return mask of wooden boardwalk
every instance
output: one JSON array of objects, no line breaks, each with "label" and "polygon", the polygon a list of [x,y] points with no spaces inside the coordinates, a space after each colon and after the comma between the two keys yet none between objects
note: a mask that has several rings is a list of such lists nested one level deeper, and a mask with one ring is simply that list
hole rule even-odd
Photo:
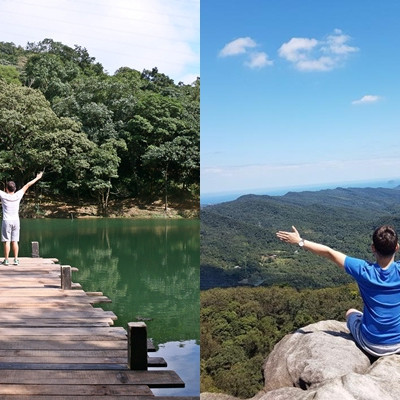
[{"label": "wooden boardwalk", "polygon": [[[95,399],[105,396],[109,399],[162,400],[179,398],[177,397],[154,396],[150,388],[184,387],[184,383],[174,371],[164,370],[147,370],[147,366],[141,370],[130,370],[131,357],[135,357],[135,348],[130,354],[130,347],[135,347],[135,341],[128,346],[127,332],[123,327],[113,327],[116,316],[111,312],[92,306],[96,303],[110,301],[100,293],[85,293],[78,284],[72,284],[72,290],[61,289],[61,267],[55,259],[32,258],[21,258],[19,266],[8,266],[0,265],[0,399],[24,400]],[[149,367],[156,366],[167,366],[162,358],[147,357],[147,351],[155,350],[146,338],[145,353]]]}]

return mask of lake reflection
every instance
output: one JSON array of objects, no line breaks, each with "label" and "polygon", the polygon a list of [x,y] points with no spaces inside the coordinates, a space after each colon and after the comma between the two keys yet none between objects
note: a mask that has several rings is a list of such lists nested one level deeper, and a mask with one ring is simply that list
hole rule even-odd
[{"label": "lake reflection", "polygon": [[[192,363],[194,376],[185,381],[187,387],[179,394],[186,395],[198,395],[199,391],[198,363],[199,323],[199,221],[185,220],[151,220],[97,219],[54,220],[42,219],[38,220],[21,220],[20,257],[31,256],[31,241],[40,242],[40,256],[58,258],[61,264],[76,267],[80,270],[73,273],[73,282],[79,282],[85,291],[100,291],[112,300],[112,304],[100,304],[103,309],[112,311],[119,317],[114,325],[126,327],[128,322],[144,318],[148,327],[148,333],[156,344],[165,344],[160,347],[160,352],[171,346],[168,342],[186,342],[193,351],[181,351],[183,372]],[[181,375],[178,365],[173,367],[169,362],[169,368],[174,369]],[[176,354],[179,360],[179,350]],[[164,357],[169,361],[169,355]]]}]

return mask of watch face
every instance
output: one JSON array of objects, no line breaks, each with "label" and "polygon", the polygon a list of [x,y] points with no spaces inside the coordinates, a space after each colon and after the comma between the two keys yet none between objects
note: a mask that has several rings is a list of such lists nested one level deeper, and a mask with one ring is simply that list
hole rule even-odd
[{"label": "watch face", "polygon": [[302,240],[298,243],[300,247],[303,247],[304,245],[304,240]]}]

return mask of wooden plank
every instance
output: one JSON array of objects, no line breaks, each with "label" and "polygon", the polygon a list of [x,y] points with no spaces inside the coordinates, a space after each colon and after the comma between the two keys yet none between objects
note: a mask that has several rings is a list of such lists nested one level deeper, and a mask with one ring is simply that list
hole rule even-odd
[{"label": "wooden plank", "polygon": [[[86,357],[82,355],[72,356],[72,355],[67,357],[64,355],[48,355],[44,354],[40,356],[29,357],[13,356],[0,356],[0,364],[19,364],[23,363],[28,364],[32,363],[55,364],[92,364],[96,363],[101,364],[106,364],[117,363],[126,365],[127,359],[127,353],[121,357],[111,356],[97,356]],[[9,366],[7,367],[2,366],[1,368],[4,369],[10,368]]]},{"label": "wooden plank", "polygon": [[160,357],[148,357],[148,366],[151,367],[166,367],[168,366],[167,363],[164,358]]},{"label": "wooden plank", "polygon": [[[93,350],[104,349],[127,350],[127,340],[92,340],[92,338],[85,340],[77,340],[73,340],[65,338],[61,341],[57,337],[47,338],[38,337],[34,338],[22,336],[14,337],[10,336],[6,338],[0,338],[0,349],[9,350],[51,350],[55,349],[64,350]],[[149,339],[147,343],[148,348],[148,352],[157,351]]]},{"label": "wooden plank", "polygon": [[95,298],[79,296],[79,297],[70,296],[58,296],[36,297],[31,298],[27,296],[21,296],[23,297],[4,298],[0,297],[0,308],[12,308],[13,306],[24,307],[28,306],[33,307],[40,306],[44,308],[50,308],[56,306],[64,307],[77,306],[85,306],[93,304],[93,300]]},{"label": "wooden plank", "polygon": [[18,327],[11,330],[9,329],[0,327],[0,337],[13,336],[47,336],[45,337],[58,336],[64,337],[71,336],[84,336],[86,335],[101,336],[113,338],[126,338],[126,332],[124,328],[120,327],[105,327],[93,328],[89,327],[73,328],[66,328],[62,330],[53,328],[30,328]]},{"label": "wooden plank", "polygon": [[112,300],[105,296],[98,296],[94,297],[89,297],[89,303],[92,304],[108,303],[112,303]]},{"label": "wooden plank", "polygon": [[15,363],[16,362],[6,363],[0,363],[0,374],[4,369],[9,370],[44,370],[53,371],[57,370],[66,371],[77,371],[116,370],[120,371],[121,370],[127,369],[127,364],[123,361],[119,363],[107,363],[105,360],[103,363],[99,362],[93,363],[60,363],[30,362],[32,363],[27,362]]},{"label": "wooden plank", "polygon": [[28,263],[37,264],[56,264],[58,263],[58,259],[56,258],[46,258],[40,257],[36,258],[28,257],[19,257],[20,263],[20,265],[23,265]]},{"label": "wooden plank", "polygon": [[64,350],[66,349],[61,350],[57,349],[47,350],[27,349],[23,350],[8,350],[0,349],[0,360],[3,362],[9,362],[6,357],[12,358],[20,362],[19,358],[32,358],[43,357],[41,358],[50,357],[62,357],[71,362],[68,358],[75,358],[79,357],[90,358],[98,358],[102,357],[107,358],[124,358],[126,361],[127,355],[127,349],[122,349],[118,350],[114,349],[103,349],[99,349],[91,350]]},{"label": "wooden plank", "polygon": [[67,320],[63,319],[26,319],[19,321],[6,321],[0,320],[0,327],[7,327],[11,328],[18,327],[31,327],[35,328],[40,327],[56,327],[60,328],[69,327],[103,327],[112,326],[114,322],[110,319],[99,319],[93,318],[91,319],[77,319],[73,320],[71,319]]},{"label": "wooden plank", "polygon": [[85,340],[77,340],[73,340],[65,338],[60,341],[58,337],[46,338],[40,337],[32,338],[28,336],[18,336],[14,337],[10,336],[6,338],[0,338],[0,349],[9,350],[70,350],[91,350],[104,349],[127,350],[127,340],[93,340],[92,338]]},{"label": "wooden plank", "polygon": [[60,317],[54,317],[46,318],[39,315],[35,318],[36,317],[31,318],[21,317],[18,315],[6,315],[0,316],[0,326],[5,325],[9,326],[15,324],[19,324],[29,326],[35,326],[35,324],[39,324],[36,326],[44,326],[47,324],[51,325],[58,324],[63,325],[68,324],[73,325],[84,324],[90,324],[98,322],[103,323],[113,324],[114,320],[106,315],[105,316],[97,315],[89,315],[86,317],[73,317],[66,313],[60,313]]},{"label": "wooden plank", "polygon": [[36,265],[18,266],[9,266],[5,267],[0,265],[0,276],[8,276],[11,274],[17,274],[22,276],[31,275],[59,274],[60,274],[59,265],[54,265],[40,266]]},{"label": "wooden plank", "polygon": [[59,274],[53,273],[39,273],[35,274],[29,272],[23,273],[12,272],[8,274],[0,274],[0,282],[3,282],[4,287],[9,286],[9,283],[14,283],[14,286],[18,284],[19,285],[18,281],[37,282],[41,282],[42,280],[46,281],[47,280],[51,280],[52,285],[56,280],[59,284],[59,288],[61,283]]},{"label": "wooden plank", "polygon": [[0,268],[0,276],[2,280],[18,278],[23,279],[34,279],[35,277],[40,278],[56,277],[60,277],[60,273],[58,268],[51,271],[49,270],[45,270],[31,271],[27,269],[9,269],[5,270]]},{"label": "wooden plank", "polygon": [[[52,309],[56,310],[58,309],[62,310],[65,308],[69,308],[70,304],[60,301],[54,301],[51,303],[26,303],[21,302],[15,303],[4,303],[0,304],[0,307],[4,309],[28,309],[34,306],[43,309]],[[75,303],[74,305],[77,309],[84,310],[88,309],[92,305],[89,303]]]},{"label": "wooden plank", "polygon": [[148,352],[155,352],[157,350],[153,343],[151,339],[148,339],[147,342],[147,348]]},{"label": "wooden plank", "polygon": [[0,321],[7,322],[35,319],[58,319],[71,320],[98,319],[107,319],[116,320],[117,318],[113,312],[107,311],[97,308],[89,308],[86,310],[69,309],[65,308],[61,311],[48,309],[34,308],[36,309],[0,309]]},{"label": "wooden plank", "polygon": [[62,385],[30,384],[31,385],[17,384],[4,384],[0,386],[0,395],[25,395],[29,392],[29,395],[41,395],[50,396],[54,395],[63,396],[67,395],[72,396],[99,396],[117,395],[121,396],[131,395],[152,396],[152,393],[148,386],[144,385],[100,385],[83,385],[79,384],[66,386]]},{"label": "wooden plank", "polygon": [[142,384],[155,388],[175,388],[184,387],[184,383],[175,371],[165,370],[138,371],[124,370],[119,371],[107,370],[86,370],[82,371],[78,370],[54,370],[51,374],[46,370],[16,370],[7,369],[1,370],[0,377],[0,384],[14,384],[21,383],[30,384],[73,385],[77,383],[85,385],[88,384],[102,384],[106,385],[123,384],[133,385]]},{"label": "wooden plank", "polygon": [[[43,272],[43,271],[50,272],[48,271],[60,272],[60,265],[58,264],[42,263],[44,264],[33,263],[35,264],[28,263],[24,265],[20,263],[17,267],[12,264],[7,266],[1,265],[0,268],[0,274],[6,274],[10,271],[23,273],[28,271],[30,272],[34,271]],[[74,272],[80,271],[75,267],[71,267],[71,271],[76,271]]]},{"label": "wooden plank", "polygon": [[63,297],[67,298],[70,297],[82,297],[86,298],[90,300],[90,296],[87,296],[84,290],[64,290],[60,288],[47,288],[43,287],[41,288],[2,288],[0,294],[0,302],[7,298],[22,297],[30,297],[34,298],[39,297]]},{"label": "wooden plank", "polygon": [[[95,396],[89,395],[78,396],[74,395],[53,395],[50,397],[47,395],[20,395],[16,396],[12,395],[2,395],[0,400],[97,400]],[[107,400],[156,400],[159,398],[152,395],[122,395],[107,395]],[[30,386],[24,385],[28,388]],[[182,400],[186,400],[184,397]],[[193,400],[189,398],[188,400]],[[179,400],[179,398],[175,399]]]}]

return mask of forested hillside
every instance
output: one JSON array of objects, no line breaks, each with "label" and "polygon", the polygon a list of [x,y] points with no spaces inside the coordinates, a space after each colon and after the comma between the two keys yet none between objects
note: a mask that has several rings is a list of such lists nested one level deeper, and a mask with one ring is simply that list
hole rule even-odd
[{"label": "forested hillside", "polygon": [[390,223],[400,228],[400,189],[369,188],[361,189],[357,188],[347,189],[338,188],[333,190],[324,190],[316,192],[289,193],[283,196],[266,196],[246,195],[234,201],[205,207],[201,211],[201,283],[203,288],[234,286],[244,284],[256,286],[263,285],[283,284],[298,288],[318,288],[344,284],[350,282],[349,278],[333,264],[312,254],[279,241],[275,236],[276,230],[290,230],[292,225],[296,226],[304,238],[326,244],[353,256],[371,258],[370,244],[373,229],[383,223]]},{"label": "forested hillside", "polygon": [[102,65],[93,58],[86,49],[79,46],[71,48],[49,38],[37,43],[30,43],[24,48],[0,41],[0,182],[11,178],[20,185],[33,177],[36,172],[45,169],[46,175],[39,186],[42,193],[69,199],[91,201],[98,204],[102,214],[106,214],[110,200],[132,198],[147,202],[162,199],[167,207],[169,200],[198,202],[199,186],[199,123],[200,79],[190,85],[177,83],[156,69],[139,71],[123,66],[112,76],[105,72]]},{"label": "forested hillside", "polygon": [[263,388],[262,366],[265,359],[278,341],[285,335],[313,322],[329,319],[344,320],[344,314],[351,307],[361,307],[361,301],[355,283],[350,285],[332,288],[298,291],[292,288],[273,287],[269,288],[252,288],[246,287],[208,290],[201,292],[201,391],[222,392],[244,398],[251,398]]}]

